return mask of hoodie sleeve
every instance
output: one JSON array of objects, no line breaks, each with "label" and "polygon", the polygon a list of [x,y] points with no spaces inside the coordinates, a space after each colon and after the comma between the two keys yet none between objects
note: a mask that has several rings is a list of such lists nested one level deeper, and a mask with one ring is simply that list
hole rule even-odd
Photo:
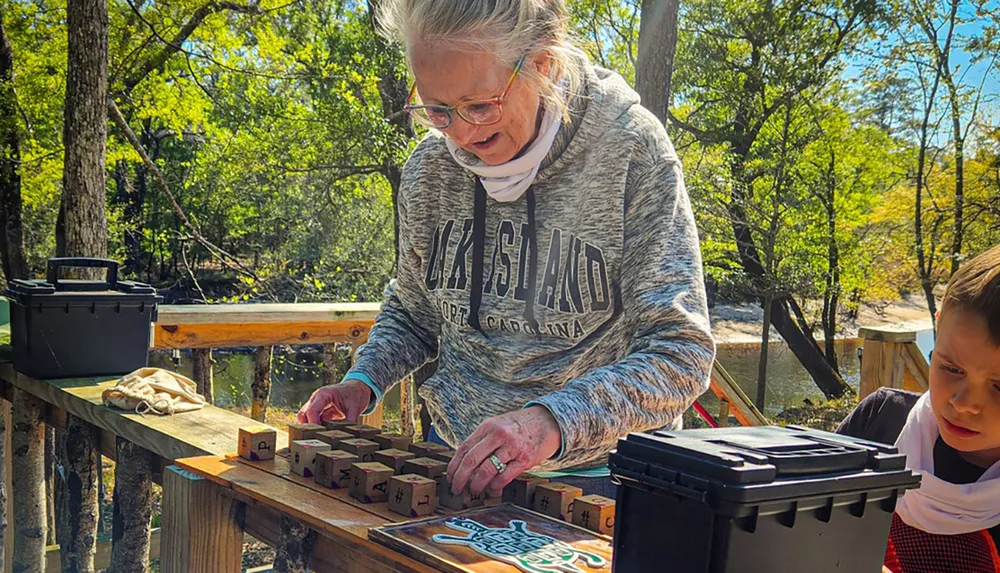
[{"label": "hoodie sleeve", "polygon": [[664,133],[662,142],[654,143],[646,158],[633,160],[627,179],[624,210],[623,251],[621,270],[621,313],[631,339],[625,357],[619,362],[595,369],[525,406],[542,405],[552,413],[561,429],[562,449],[539,469],[583,467],[606,459],[606,453],[615,446],[617,439],[630,433],[671,425],[708,387],[716,348],[710,331],[697,230],[678,159]]},{"label": "hoodie sleeve", "polygon": [[439,315],[435,306],[430,303],[421,271],[422,263],[413,241],[414,222],[411,207],[413,183],[420,169],[422,153],[420,147],[426,147],[426,141],[413,152],[404,169],[397,201],[399,216],[398,251],[399,255],[397,278],[391,281],[386,289],[381,309],[369,334],[368,341],[357,350],[355,363],[343,380],[361,380],[373,390],[373,398],[365,414],[371,413],[389,388],[438,354],[440,327]]}]

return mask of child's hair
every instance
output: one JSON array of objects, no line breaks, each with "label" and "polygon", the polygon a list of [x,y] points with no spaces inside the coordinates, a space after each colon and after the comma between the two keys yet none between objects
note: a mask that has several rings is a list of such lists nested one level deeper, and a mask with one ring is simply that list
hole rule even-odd
[{"label": "child's hair", "polygon": [[995,345],[1000,346],[1000,245],[997,245],[965,263],[950,279],[942,302],[942,311],[949,308],[960,308],[977,314],[986,320],[990,340]]}]

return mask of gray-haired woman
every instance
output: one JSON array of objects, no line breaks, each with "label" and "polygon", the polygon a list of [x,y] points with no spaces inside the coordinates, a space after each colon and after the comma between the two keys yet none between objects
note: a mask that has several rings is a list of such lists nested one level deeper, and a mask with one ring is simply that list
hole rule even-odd
[{"label": "gray-haired woman", "polygon": [[386,0],[380,22],[404,46],[415,83],[407,109],[417,122],[434,129],[415,148],[404,169],[399,197],[399,268],[366,344],[358,350],[356,364],[341,383],[318,389],[298,413],[301,422],[356,417],[373,408],[392,385],[436,355],[440,369],[419,389],[433,421],[432,437],[458,448],[447,472],[454,489],[495,494],[523,471],[548,472],[591,493],[612,494],[605,460],[619,438],[630,432],[679,425],[680,416],[707,387],[714,350],[706,309],[697,233],[677,156],[663,128],[619,75],[595,67],[567,40],[565,0]]}]

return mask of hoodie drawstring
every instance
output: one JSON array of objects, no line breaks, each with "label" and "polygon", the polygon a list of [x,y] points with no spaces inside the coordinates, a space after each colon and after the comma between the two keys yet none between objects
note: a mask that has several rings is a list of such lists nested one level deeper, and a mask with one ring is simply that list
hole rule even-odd
[{"label": "hoodie drawstring", "polygon": [[[479,315],[484,287],[483,283],[486,224],[486,211],[487,191],[477,176],[474,198],[473,217],[473,254],[470,298],[469,299],[470,310],[467,323],[470,327],[484,334],[481,325]],[[534,300],[536,296],[537,269],[538,255],[535,210],[535,194],[530,186],[525,193],[527,208],[527,236],[523,239],[528,241],[528,265],[526,295],[523,317],[537,337],[541,335],[534,313]]]}]

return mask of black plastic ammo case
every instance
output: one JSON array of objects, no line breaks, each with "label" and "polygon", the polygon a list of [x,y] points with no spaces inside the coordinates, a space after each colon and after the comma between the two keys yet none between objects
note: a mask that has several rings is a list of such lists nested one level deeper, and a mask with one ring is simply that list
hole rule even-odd
[{"label": "black plastic ammo case", "polygon": [[[12,280],[6,294],[10,301],[11,323],[11,342],[15,369],[28,376],[45,379],[127,374],[146,365],[150,343],[151,323],[156,321],[158,303],[162,300],[151,286],[141,283],[118,280],[118,264],[112,260],[89,258],[56,258],[48,260],[47,280]],[[106,278],[102,281],[60,279],[60,269],[77,267],[106,268]]]},{"label": "black plastic ammo case", "polygon": [[880,573],[896,500],[908,489],[919,487],[919,477],[905,468],[905,457],[891,446],[793,426],[789,427],[750,427],[633,434],[622,440],[610,457],[611,474],[619,481],[614,546],[614,573]]}]

